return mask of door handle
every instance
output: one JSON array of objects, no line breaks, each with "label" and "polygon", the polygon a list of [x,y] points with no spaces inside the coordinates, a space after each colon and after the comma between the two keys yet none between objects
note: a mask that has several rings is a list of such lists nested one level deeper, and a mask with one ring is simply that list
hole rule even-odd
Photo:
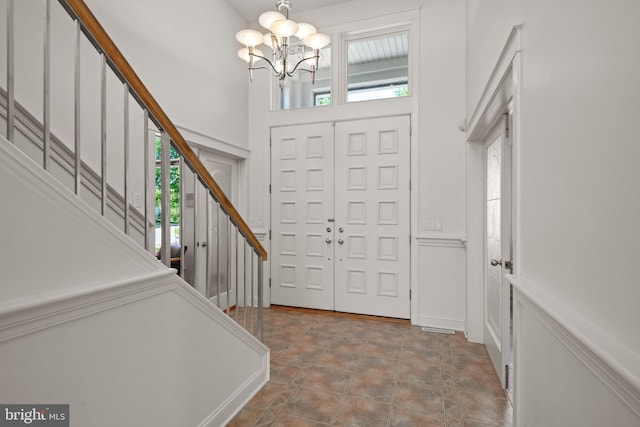
[{"label": "door handle", "polygon": [[333,241],[332,240],[329,236],[328,238],[326,238],[325,242],[329,244]]},{"label": "door handle", "polygon": [[344,242],[344,240],[340,238],[339,240],[338,238],[338,242],[341,246]]},{"label": "door handle", "polygon": [[503,266],[505,269],[513,271],[513,265],[512,261],[505,261],[501,260],[492,259],[491,258],[490,263],[492,266]]}]

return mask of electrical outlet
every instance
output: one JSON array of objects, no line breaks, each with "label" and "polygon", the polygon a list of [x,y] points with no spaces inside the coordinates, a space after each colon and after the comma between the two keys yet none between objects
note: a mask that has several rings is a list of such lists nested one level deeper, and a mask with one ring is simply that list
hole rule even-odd
[{"label": "electrical outlet", "polygon": [[440,220],[424,220],[423,223],[423,227],[422,227],[424,231],[442,231],[442,221]]}]

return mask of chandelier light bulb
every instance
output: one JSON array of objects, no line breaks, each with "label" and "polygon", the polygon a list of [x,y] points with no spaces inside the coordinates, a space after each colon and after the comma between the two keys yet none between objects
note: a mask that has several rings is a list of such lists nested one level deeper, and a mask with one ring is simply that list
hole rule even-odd
[{"label": "chandelier light bulb", "polygon": [[317,32],[316,28],[312,25],[307,23],[299,23],[298,26],[298,30],[295,35],[297,37],[302,40],[303,39],[308,36]]},{"label": "chandelier light bulb", "polygon": [[[320,58],[320,50],[332,42],[328,35],[316,32],[316,28],[312,25],[307,23],[297,23],[288,18],[292,3],[288,0],[278,0],[276,4],[278,11],[268,11],[259,16],[259,24],[270,31],[266,33],[249,29],[243,30],[236,33],[236,39],[245,46],[236,53],[243,60],[247,62],[251,82],[254,70],[261,69],[267,69],[279,80],[280,89],[284,88],[286,77],[292,77],[297,71],[305,71],[311,73],[311,82],[315,84],[315,76]],[[255,48],[262,44],[270,48],[269,57],[265,57],[263,52]],[[263,60],[260,66],[253,65],[259,60]],[[290,40],[295,35],[299,42]]]},{"label": "chandelier light bulb", "polygon": [[266,29],[270,30],[271,25],[275,22],[281,20],[285,20],[287,19],[282,13],[274,11],[267,11],[260,15],[259,20],[259,24]]},{"label": "chandelier light bulb", "polygon": [[321,33],[315,33],[308,36],[303,39],[303,44],[317,50],[321,49],[325,47],[330,44],[330,38],[328,35]]},{"label": "chandelier light bulb", "polygon": [[[247,48],[241,48],[237,53],[238,57],[247,62],[248,63],[250,62],[251,58],[249,54],[249,49]],[[253,52],[255,55],[264,56],[263,52],[258,49],[253,48]],[[254,62],[259,60],[262,58],[254,57]]]},{"label": "chandelier light bulb", "polygon": [[271,32],[275,34],[280,37],[289,37],[296,34],[298,30],[298,25],[294,21],[285,19],[283,20],[278,20],[271,24],[270,28]]},{"label": "chandelier light bulb", "polygon": [[248,29],[246,30],[242,30],[236,33],[236,40],[247,47],[252,46],[254,47],[264,42],[263,36],[260,32],[253,30]]}]

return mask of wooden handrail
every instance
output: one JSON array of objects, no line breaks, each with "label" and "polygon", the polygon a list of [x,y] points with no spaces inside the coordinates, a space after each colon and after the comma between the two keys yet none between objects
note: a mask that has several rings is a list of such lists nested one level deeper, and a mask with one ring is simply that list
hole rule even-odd
[{"label": "wooden handrail", "polygon": [[82,23],[83,28],[109,59],[112,65],[115,66],[130,88],[149,111],[157,123],[170,137],[179,151],[193,171],[219,202],[221,207],[229,216],[231,220],[238,228],[257,253],[263,260],[267,260],[267,252],[232,204],[174,125],[151,94],[112,40],[87,6],[83,0],[59,0],[62,5],[69,7]]}]

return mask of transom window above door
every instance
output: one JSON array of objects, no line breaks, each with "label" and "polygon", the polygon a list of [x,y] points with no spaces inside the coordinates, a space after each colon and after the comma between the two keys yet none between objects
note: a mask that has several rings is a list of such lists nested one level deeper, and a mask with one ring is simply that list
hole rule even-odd
[{"label": "transom window above door", "polygon": [[407,32],[350,40],[346,41],[346,73],[347,91],[346,102],[353,102],[400,97],[409,95],[409,36]]},{"label": "transom window above door", "polygon": [[314,83],[308,73],[300,73],[294,77],[286,80],[284,88],[280,90],[275,79],[272,83],[273,110],[285,110],[309,107],[315,107],[411,96],[410,74],[411,24],[402,24],[391,28],[372,30],[363,30],[333,33],[333,38],[339,40],[329,48],[324,48]]}]

